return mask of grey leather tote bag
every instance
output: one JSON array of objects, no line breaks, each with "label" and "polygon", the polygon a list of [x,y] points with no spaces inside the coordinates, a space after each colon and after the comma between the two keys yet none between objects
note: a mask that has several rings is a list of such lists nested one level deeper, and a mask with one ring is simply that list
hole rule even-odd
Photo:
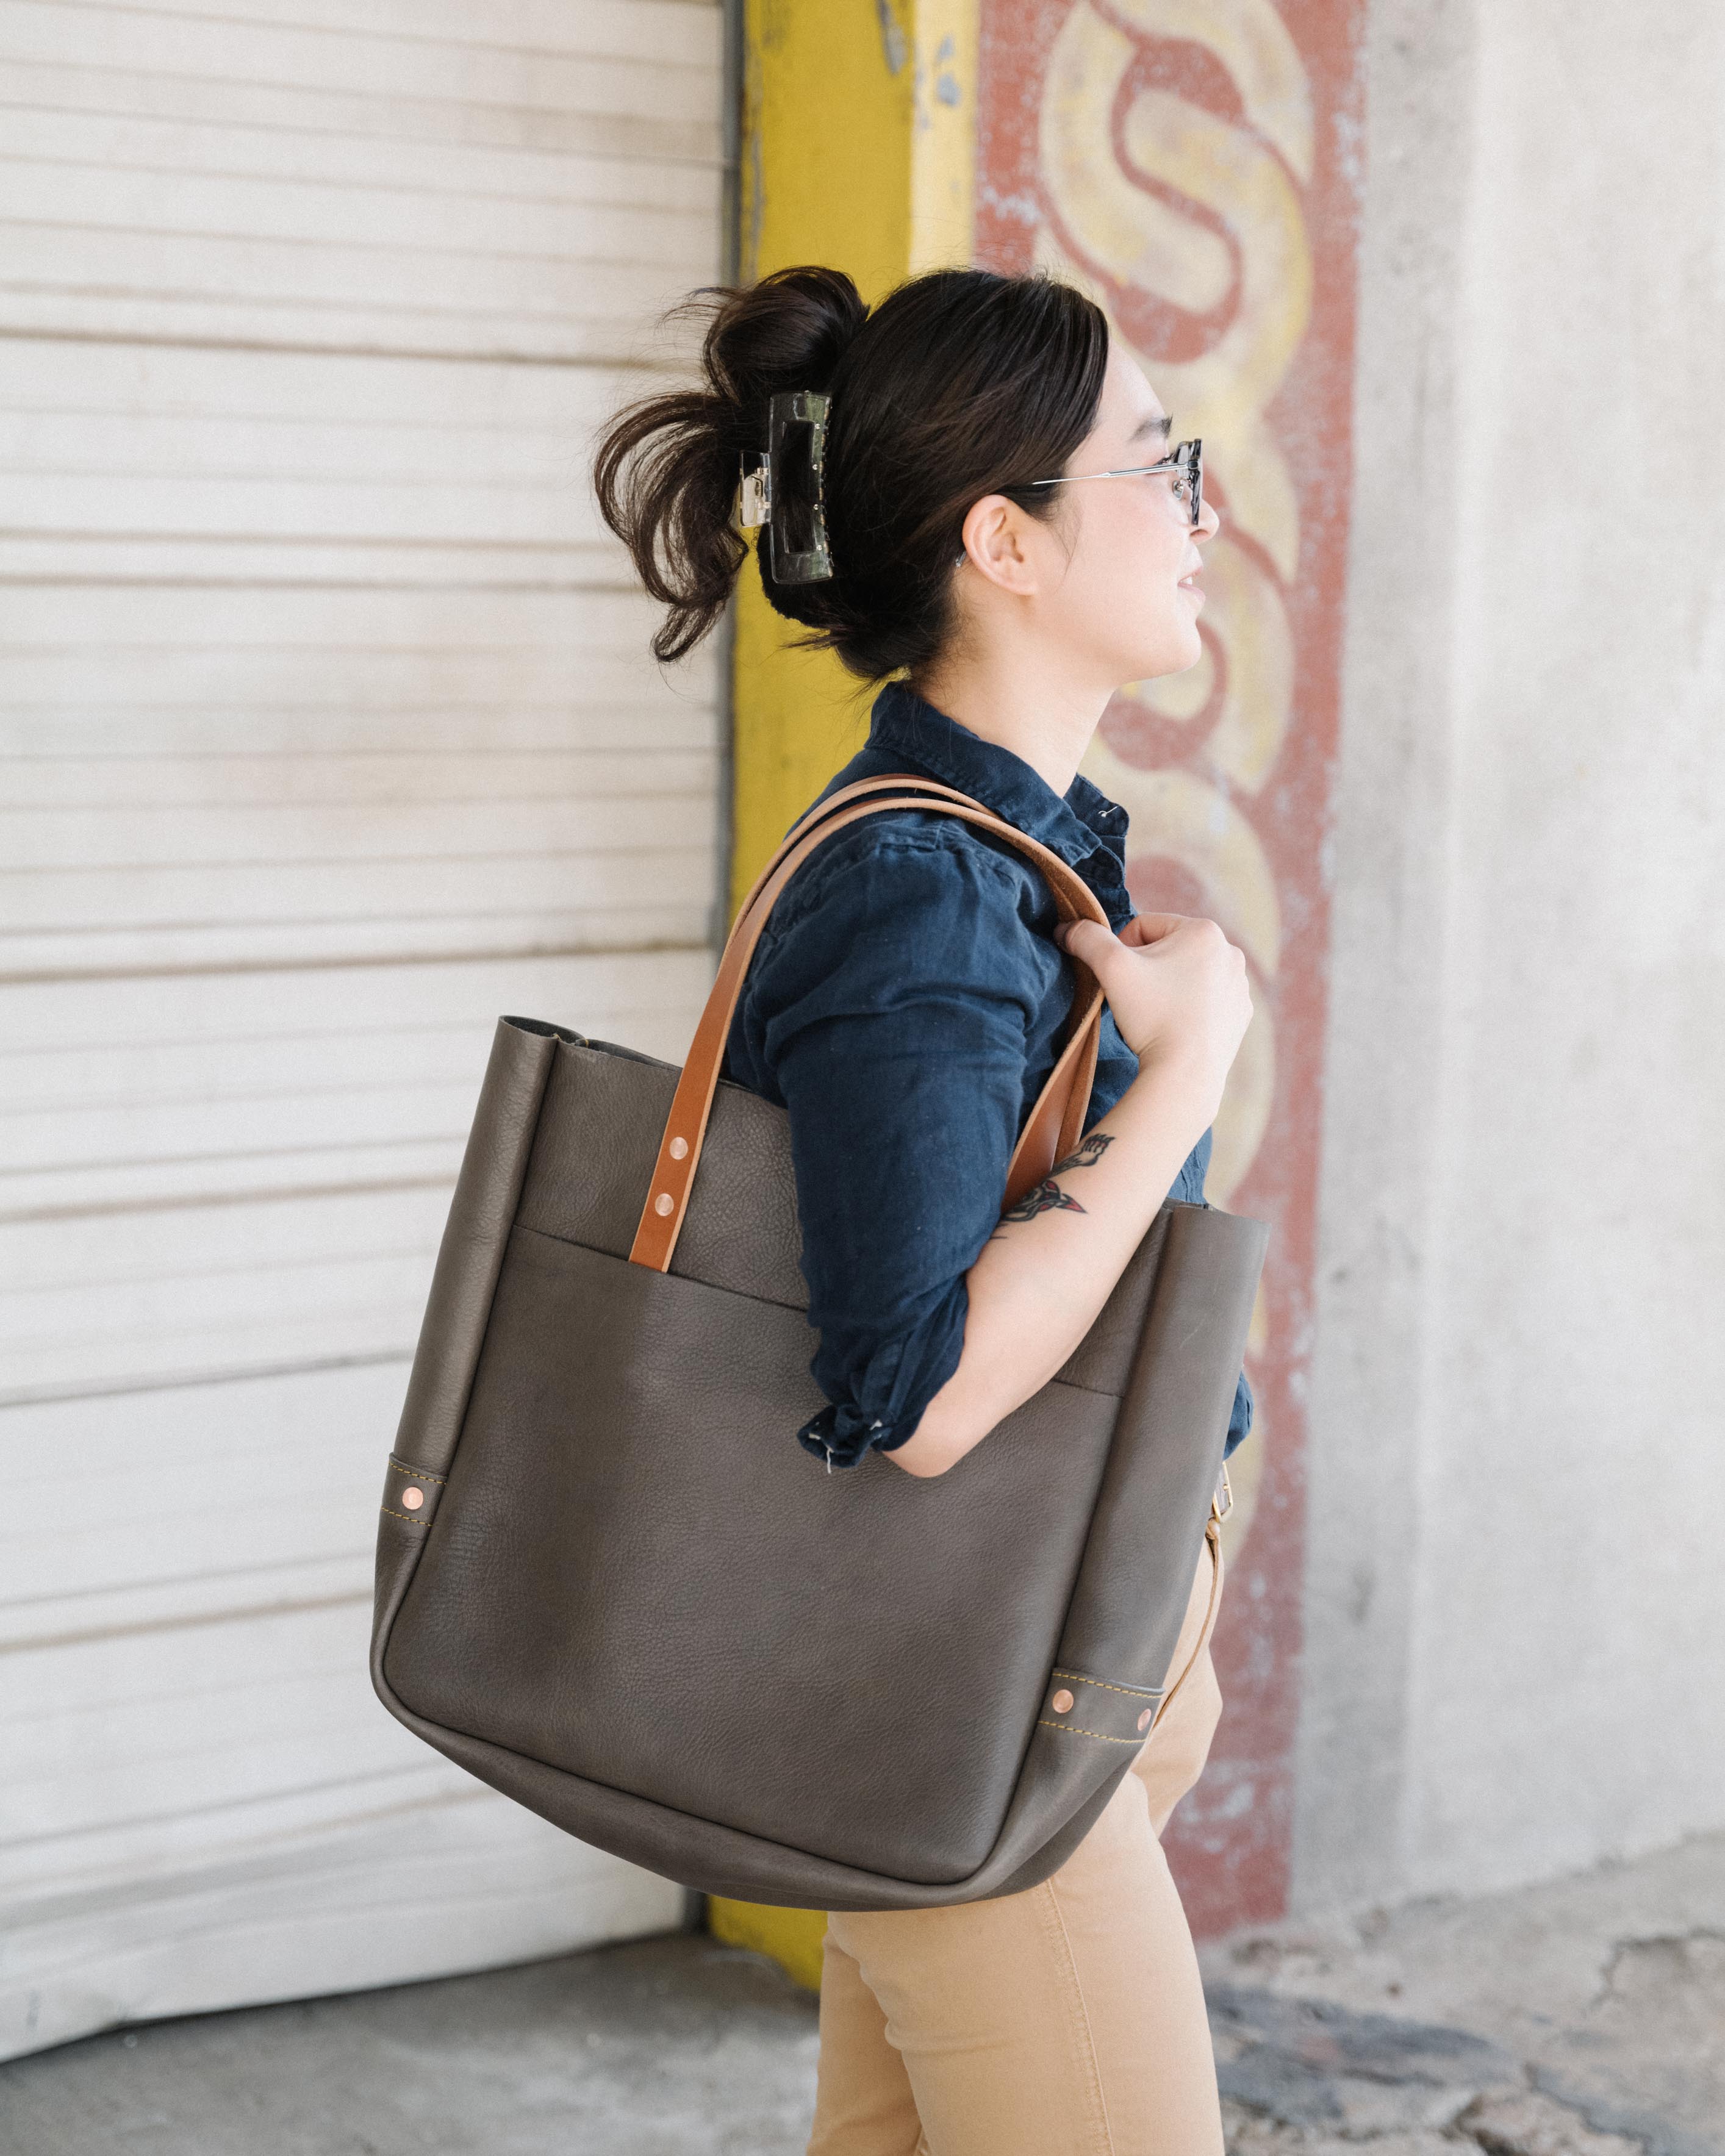
[{"label": "grey leather tote bag", "polygon": [[[962,795],[912,778],[847,788],[804,819],[743,904],[684,1071],[546,1023],[501,1019],[444,1235],[382,1503],[372,1667],[379,1697],[405,1726],[475,1775],[575,1835],[696,1889],[773,1904],[852,1910],[952,1904],[1028,1888],[1055,1871],[1102,1809],[1154,1721],[1203,1543],[1266,1239],[1262,1225],[1204,1206],[1165,1205],[1086,1337],[1054,1378],[944,1476],[916,1479],[877,1455],[843,1473],[821,1473],[793,1434],[824,1403],[814,1384],[786,1115],[716,1076],[744,969],[776,898],[811,851],[857,817],[904,807],[960,815],[1036,863],[1065,918],[1101,916],[1095,896],[1060,859]],[[1101,992],[1083,973],[1060,1061],[1018,1144],[1007,1199],[1033,1188],[1081,1135],[1095,1065]]]}]

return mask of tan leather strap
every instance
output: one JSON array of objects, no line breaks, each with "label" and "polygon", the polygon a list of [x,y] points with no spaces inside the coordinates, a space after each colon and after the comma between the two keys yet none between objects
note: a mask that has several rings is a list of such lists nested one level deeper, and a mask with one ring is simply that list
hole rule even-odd
[{"label": "tan leather strap", "polygon": [[1219,1533],[1219,1517],[1214,1510],[1205,1528],[1205,1539],[1212,1560],[1212,1580],[1206,1612],[1198,1640],[1185,1666],[1162,1700],[1151,1728],[1153,1735],[1173,1700],[1192,1673],[1212,1636],[1223,1583],[1224,1566]]},{"label": "tan leather strap", "polygon": [[911,774],[894,774],[854,783],[814,803],[787,833],[737,907],[732,927],[747,915],[782,862],[797,842],[828,816],[859,800],[888,792],[898,794],[912,790],[930,796],[929,802],[918,803],[932,810],[935,801],[951,801],[968,808],[980,808],[973,798],[942,783]]},{"label": "tan leather strap", "polygon": [[[855,783],[817,802],[791,829],[746,896],[732,932],[735,935],[793,850],[817,827],[858,801],[870,800],[870,813],[907,805],[901,797],[910,788],[922,797],[913,805],[960,816],[996,830],[1014,848],[1035,861],[1050,883],[1060,919],[1107,918],[1093,893],[1064,860],[956,788],[912,774],[894,774]],[[1091,1093],[1100,1039],[1101,993],[1089,970],[1075,962],[1075,998],[1066,1022],[1062,1053],[1020,1133],[1009,1163],[1004,1204],[1014,1204],[1048,1174],[1055,1163],[1077,1147]],[[846,812],[839,821],[855,820]],[[891,793],[892,800],[872,798]]]},{"label": "tan leather strap", "polygon": [[[956,816],[998,835],[1035,864],[1048,881],[1062,921],[1089,917],[1106,925],[1106,912],[1087,885],[1058,855],[959,793],[912,776],[860,782],[818,803],[788,836],[747,895],[733,924],[675,1095],[629,1260],[662,1271],[668,1270],[687,1205],[738,998],[752,953],[778,896],[809,855],[840,829],[870,815],[916,808]],[[1089,1103],[1100,1036],[1102,993],[1088,969],[1075,964],[1076,990],[1061,1053],[1020,1134],[1010,1163],[1004,1203],[1014,1204],[1078,1144]]]}]

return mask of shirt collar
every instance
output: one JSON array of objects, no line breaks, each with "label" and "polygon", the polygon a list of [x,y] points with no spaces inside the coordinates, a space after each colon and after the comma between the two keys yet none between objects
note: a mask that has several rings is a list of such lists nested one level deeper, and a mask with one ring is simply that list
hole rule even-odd
[{"label": "shirt collar", "polygon": [[[1023,758],[943,715],[904,683],[890,683],[881,690],[872,708],[870,749],[916,766],[924,773],[958,789],[1057,854],[1095,885],[1099,870],[1106,881],[1118,883],[1124,862],[1127,814],[1081,773],[1061,798]],[[1106,863],[1095,859],[1100,847],[1110,859]]]}]

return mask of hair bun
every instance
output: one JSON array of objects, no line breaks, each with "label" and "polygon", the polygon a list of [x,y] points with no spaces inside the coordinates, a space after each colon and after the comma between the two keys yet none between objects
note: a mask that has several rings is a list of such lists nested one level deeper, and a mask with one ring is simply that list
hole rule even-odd
[{"label": "hair bun", "polygon": [[868,311],[851,278],[840,271],[819,265],[777,270],[748,288],[724,295],[706,334],[703,352],[703,370],[714,393],[728,397],[759,434],[759,445],[764,447],[767,408],[773,395],[793,390],[827,390],[846,348],[866,321]]},{"label": "hair bun", "polygon": [[839,270],[814,265],[780,270],[744,289],[711,288],[693,295],[677,313],[711,315],[701,347],[701,387],[648,398],[619,413],[603,436],[595,460],[595,486],[603,516],[627,546],[647,591],[668,610],[651,647],[662,662],[679,659],[709,633],[722,612],[747,550],[732,519],[742,456],[766,448],[770,399],[783,391],[825,388],[868,312],[851,278]]}]

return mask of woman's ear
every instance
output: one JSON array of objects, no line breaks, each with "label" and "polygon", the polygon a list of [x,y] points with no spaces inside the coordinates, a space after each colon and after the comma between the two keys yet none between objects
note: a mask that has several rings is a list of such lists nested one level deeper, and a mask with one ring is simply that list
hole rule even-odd
[{"label": "woman's ear", "polygon": [[962,529],[965,551],[969,561],[989,583],[1014,595],[1030,595],[1038,588],[1036,571],[1027,542],[1029,521],[1022,510],[1003,494],[982,496],[968,512]]}]

